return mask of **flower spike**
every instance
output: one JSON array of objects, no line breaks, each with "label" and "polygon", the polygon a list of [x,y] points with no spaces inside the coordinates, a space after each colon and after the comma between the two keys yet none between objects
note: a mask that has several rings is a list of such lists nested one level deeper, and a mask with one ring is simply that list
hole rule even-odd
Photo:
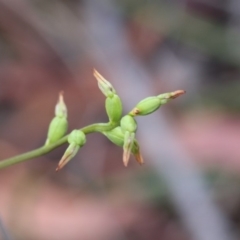
[{"label": "flower spike", "polygon": [[137,123],[135,119],[136,116],[144,116],[152,113],[172,99],[174,99],[184,94],[185,90],[178,90],[146,98],[142,100],[126,115],[122,117],[122,102],[111,83],[106,80],[98,71],[94,69],[93,74],[96,79],[100,90],[106,98],[105,101],[105,107],[109,120],[107,123],[95,123],[84,127],[78,130],[72,131],[69,135],[65,135],[68,127],[67,114],[67,108],[63,96],[63,92],[60,92],[58,101],[55,107],[55,115],[49,125],[46,142],[45,145],[30,152],[13,157],[0,161],[0,169],[33,158],[41,156],[51,151],[65,143],[68,142],[69,144],[65,152],[59,162],[56,171],[58,171],[64,167],[69,161],[75,157],[79,150],[86,142],[86,135],[95,132],[100,132],[106,136],[111,141],[115,144],[123,148],[123,165],[127,167],[131,154],[133,154],[137,162],[141,165],[145,162],[144,161],[140,151],[140,147],[136,139]]}]

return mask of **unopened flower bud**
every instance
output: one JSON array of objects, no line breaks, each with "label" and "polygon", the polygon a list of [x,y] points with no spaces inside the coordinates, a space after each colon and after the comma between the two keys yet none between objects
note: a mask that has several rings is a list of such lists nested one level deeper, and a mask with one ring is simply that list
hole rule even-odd
[{"label": "unopened flower bud", "polygon": [[174,99],[179,96],[185,93],[185,91],[183,90],[178,90],[173,92],[161,94],[160,95],[146,98],[140,101],[136,106],[129,114],[129,115],[134,116],[142,115],[146,115],[150,114],[158,109],[161,105],[166,104],[169,100]]},{"label": "unopened flower bud", "polygon": [[149,97],[144,99],[139,102],[136,106],[129,114],[132,116],[142,115],[146,115],[150,114],[158,109],[161,105],[161,101],[158,97],[154,96],[153,97]]},{"label": "unopened flower bud", "polygon": [[124,135],[122,130],[121,127],[117,127],[109,131],[106,131],[102,132],[109,140],[118,146],[122,147],[124,142]]},{"label": "unopened flower bud", "polygon": [[123,117],[122,118],[120,122],[120,125],[122,129],[123,132],[127,131],[132,132],[136,132],[137,128],[137,124],[135,119],[131,116],[129,115],[127,115]]},{"label": "unopened flower bud", "polygon": [[97,79],[99,88],[106,97],[112,97],[116,92],[112,85],[95,69],[94,68],[93,74],[96,79]]},{"label": "unopened flower bud", "polygon": [[113,122],[119,122],[120,118],[121,120],[122,112],[122,103],[118,95],[114,94],[113,95],[112,97],[107,97],[105,103],[105,105],[106,111],[110,121]]},{"label": "unopened flower bud", "polygon": [[84,133],[80,130],[73,130],[70,134],[68,138],[68,141],[69,145],[63,156],[60,161],[56,170],[57,171],[61,169],[76,155],[78,151],[86,142],[86,137]]},{"label": "unopened flower bud", "polygon": [[49,126],[47,138],[45,145],[47,145],[55,142],[62,138],[66,133],[67,132],[68,124],[67,120],[66,118],[54,117],[51,122]]},{"label": "unopened flower bud", "polygon": [[57,141],[65,135],[68,127],[67,114],[67,108],[64,102],[63,97],[63,92],[60,92],[59,94],[59,98],[58,102],[55,107],[55,116],[52,120],[49,126],[46,143],[44,144],[47,145],[53,143]]},{"label": "unopened flower bud", "polygon": [[68,138],[68,143],[71,144],[73,143],[80,146],[81,148],[86,142],[86,137],[84,133],[82,132],[84,131],[78,130],[73,130],[70,134]]}]

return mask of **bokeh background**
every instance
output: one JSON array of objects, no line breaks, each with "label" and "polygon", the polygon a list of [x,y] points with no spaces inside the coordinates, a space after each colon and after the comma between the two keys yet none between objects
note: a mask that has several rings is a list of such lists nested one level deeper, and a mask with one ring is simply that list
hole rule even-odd
[{"label": "bokeh background", "polygon": [[122,165],[122,149],[114,145],[99,133],[88,135],[86,144],[72,161],[57,174],[55,168],[67,145],[62,146],[45,156],[0,170],[0,240],[142,240],[221,240],[240,239],[240,80],[240,2],[236,0],[209,1],[203,0],[124,0],[120,1],[102,0],[0,0],[0,158],[4,159],[36,148],[44,144],[49,123],[54,115],[54,108],[59,92],[63,90],[68,109],[69,131],[96,122],[108,122],[104,107],[104,97],[98,88],[92,73],[94,67],[113,84],[123,101],[125,114],[132,109],[138,101],[148,96],[185,88],[187,94],[165,105],[152,115],[138,118],[139,127],[137,135],[146,164],[140,167],[132,157],[128,169]]}]

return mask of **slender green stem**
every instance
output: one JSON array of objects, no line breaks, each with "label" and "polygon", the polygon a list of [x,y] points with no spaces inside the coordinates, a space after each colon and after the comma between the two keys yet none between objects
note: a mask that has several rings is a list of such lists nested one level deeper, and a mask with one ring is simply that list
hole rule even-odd
[{"label": "slender green stem", "polygon": [[[0,169],[25,161],[44,155],[48,153],[67,142],[68,136],[69,135],[66,135],[55,143],[45,146],[43,146],[34,150],[9,158],[0,161]],[[110,123],[98,123],[90,125],[87,126],[80,129],[82,131],[86,134],[92,133],[95,132],[108,131],[118,126],[120,124],[118,123],[108,122]]]}]

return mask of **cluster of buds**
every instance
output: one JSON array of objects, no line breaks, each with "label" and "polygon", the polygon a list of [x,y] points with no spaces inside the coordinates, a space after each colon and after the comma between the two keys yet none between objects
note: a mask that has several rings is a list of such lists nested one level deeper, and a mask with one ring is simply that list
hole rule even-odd
[{"label": "cluster of buds", "polygon": [[[115,118],[115,122],[120,120],[119,126],[109,131],[104,131],[103,134],[111,141],[115,144],[119,146],[123,147],[123,165],[127,167],[129,160],[131,152],[135,157],[138,163],[141,165],[144,163],[142,156],[140,152],[140,148],[135,136],[137,129],[137,123],[134,117],[138,116],[142,116],[150,114],[159,109],[161,105],[166,104],[170,100],[175,98],[185,93],[186,92],[182,90],[178,90],[173,92],[161,94],[160,95],[146,98],[141,101],[125,116],[121,118],[120,113],[122,110],[122,105],[120,103],[120,98],[118,97],[119,103],[117,103],[112,101],[110,105],[106,104],[106,110],[108,114],[110,121],[115,115],[113,114],[117,113],[117,118]],[[102,91],[107,98],[106,102],[113,96],[117,96],[116,92],[111,84],[105,79],[94,69],[94,76],[97,78],[100,90]],[[111,106],[111,108],[108,107]],[[111,109],[111,111],[108,110]]]},{"label": "cluster of buds", "polygon": [[[59,99],[55,107],[55,116],[52,120],[49,126],[48,132],[47,139],[45,143],[45,146],[52,144],[56,142],[60,139],[66,134],[68,126],[67,115],[67,108],[63,98],[63,92],[59,92]],[[70,134],[68,138],[69,147],[68,147],[60,161],[56,170],[57,171],[64,167],[77,153],[80,147],[81,147],[85,144],[86,140],[86,136],[85,135],[82,131],[78,130],[73,130]]]},{"label": "cluster of buds", "polygon": [[136,121],[132,116],[128,115],[122,117],[122,104],[120,99],[112,85],[99,73],[94,69],[94,75],[97,79],[99,88],[106,97],[105,108],[110,122],[114,122],[120,125],[112,130],[108,131],[104,131],[103,134],[110,140],[117,145],[123,147],[123,162],[126,167],[129,161],[130,155],[132,153],[140,164],[143,164],[143,160],[140,151],[139,145],[135,138],[135,134],[137,129],[137,125]]},{"label": "cluster of buds", "polygon": [[137,129],[137,124],[134,118],[128,115],[127,115],[122,118],[120,122],[120,126],[117,127],[109,131],[106,131],[102,133],[111,141],[115,144],[119,146],[123,147],[123,160],[124,166],[128,166],[129,159],[131,152],[135,157],[136,159],[139,164],[143,164],[143,159],[141,155],[139,145],[135,137],[135,133]]},{"label": "cluster of buds", "polygon": [[129,161],[130,154],[133,154],[137,162],[141,165],[144,163],[143,159],[141,154],[139,145],[135,137],[133,139],[130,133],[124,134],[122,128],[119,126],[115,128],[109,131],[104,131],[103,134],[112,142],[116,145],[122,147],[123,147],[123,160],[124,166],[127,166]]},{"label": "cluster of buds", "polygon": [[[136,139],[137,123],[135,119],[136,116],[142,116],[150,114],[159,109],[161,105],[165,104],[170,100],[182,95],[186,91],[180,90],[168,93],[160,94],[161,95],[146,98],[141,101],[126,115],[122,117],[122,103],[120,98],[111,84],[99,73],[94,69],[93,75],[97,78],[99,88],[106,97],[105,106],[109,120],[109,124],[116,126],[114,129],[107,131],[102,130],[101,132],[111,141],[115,144],[123,148],[123,160],[124,166],[127,166],[130,158],[130,155],[133,154],[138,162],[141,166],[144,162],[141,154],[139,145]],[[55,116],[52,120],[49,127],[47,138],[45,145],[53,144],[63,137],[66,133],[68,125],[67,118],[67,108],[63,99],[63,94],[62,91],[59,95],[59,99],[55,109]],[[68,141],[69,145],[59,163],[56,170],[57,171],[61,169],[76,155],[79,150],[86,142],[86,137],[83,131],[79,130],[73,130],[68,137]]]}]

